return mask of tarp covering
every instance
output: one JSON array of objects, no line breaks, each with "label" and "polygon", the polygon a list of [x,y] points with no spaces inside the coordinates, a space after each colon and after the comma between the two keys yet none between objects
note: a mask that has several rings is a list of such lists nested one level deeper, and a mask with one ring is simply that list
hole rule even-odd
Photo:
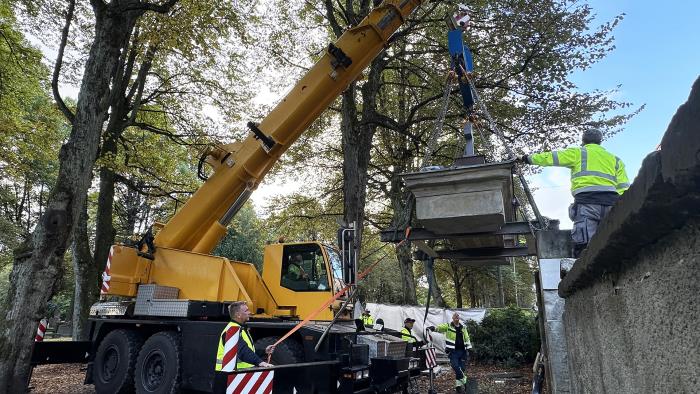
[{"label": "tarp covering", "polygon": [[[452,309],[430,308],[425,325],[423,321],[425,314],[425,307],[417,306],[407,306],[367,303],[365,309],[369,310],[375,322],[379,319],[383,319],[385,328],[387,328],[399,331],[403,328],[404,320],[408,318],[416,319],[412,331],[413,336],[424,341],[424,330],[426,326],[436,326],[443,323],[450,323],[453,313],[457,312],[464,323],[469,319],[480,323],[486,313],[486,309],[481,308],[467,309]],[[434,344],[440,351],[444,352],[445,341],[443,335],[435,332],[432,336]]]}]

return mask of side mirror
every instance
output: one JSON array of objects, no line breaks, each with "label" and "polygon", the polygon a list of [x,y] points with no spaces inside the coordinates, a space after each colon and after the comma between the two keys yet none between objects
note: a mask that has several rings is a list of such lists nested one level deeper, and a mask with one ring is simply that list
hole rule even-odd
[{"label": "side mirror", "polygon": [[337,232],[338,244],[343,265],[343,280],[347,283],[356,283],[356,264],[355,235],[355,227],[354,224],[350,226],[341,226]]}]

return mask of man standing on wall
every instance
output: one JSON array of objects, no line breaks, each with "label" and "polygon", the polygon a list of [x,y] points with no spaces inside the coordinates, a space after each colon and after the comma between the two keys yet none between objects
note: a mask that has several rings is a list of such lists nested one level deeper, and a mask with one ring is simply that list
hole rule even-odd
[{"label": "man standing on wall", "polygon": [[455,389],[457,393],[465,393],[467,384],[466,367],[468,360],[468,350],[472,349],[470,338],[465,325],[461,323],[458,313],[455,312],[452,317],[452,322],[441,324],[436,327],[429,327],[430,330],[445,334],[446,349],[451,365],[455,373]]},{"label": "man standing on wall", "polygon": [[603,137],[602,132],[597,129],[588,129],[582,134],[582,147],[574,147],[559,151],[545,152],[522,156],[519,161],[524,163],[541,166],[556,166],[569,168],[571,172],[571,188],[574,198],[574,202],[569,209],[569,216],[573,222],[572,237],[574,244],[574,254],[577,258],[595,233],[600,222],[609,212],[618,199],[630,186],[624,164],[618,157],[607,151],[600,145]]}]

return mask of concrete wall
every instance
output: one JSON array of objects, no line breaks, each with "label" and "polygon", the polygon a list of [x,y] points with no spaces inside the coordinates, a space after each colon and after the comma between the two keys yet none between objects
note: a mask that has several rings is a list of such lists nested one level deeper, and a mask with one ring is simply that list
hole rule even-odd
[{"label": "concrete wall", "polygon": [[700,86],[700,78],[694,85],[688,100],[674,116],[662,141],[661,150],[648,156],[632,186],[623,196],[603,222],[588,247],[559,285],[559,294],[566,299],[564,318],[572,393],[700,393]]},{"label": "concrete wall", "polygon": [[572,391],[578,393],[700,393],[700,252],[700,220],[696,219],[656,243],[640,251],[640,257],[634,266],[622,273],[606,275],[591,286],[578,291],[566,299],[564,318],[572,380]]}]

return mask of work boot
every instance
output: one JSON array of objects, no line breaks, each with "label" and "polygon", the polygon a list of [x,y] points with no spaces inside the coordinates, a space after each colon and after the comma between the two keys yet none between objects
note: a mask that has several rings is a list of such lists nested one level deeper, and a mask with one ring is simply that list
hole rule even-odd
[{"label": "work boot", "polygon": [[459,394],[464,394],[466,393],[463,387],[461,386],[456,386],[455,389],[456,393]]}]

